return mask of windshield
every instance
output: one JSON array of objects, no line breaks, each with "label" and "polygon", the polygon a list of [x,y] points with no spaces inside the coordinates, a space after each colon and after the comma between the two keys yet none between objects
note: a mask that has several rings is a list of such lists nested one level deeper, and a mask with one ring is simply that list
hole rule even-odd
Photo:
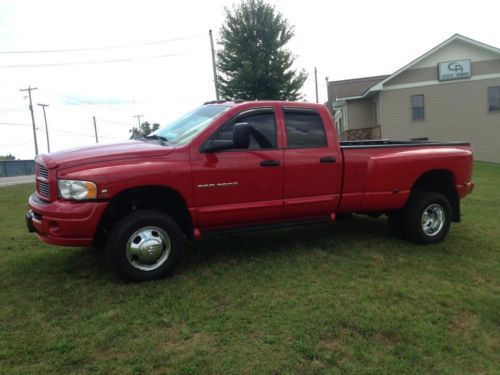
[{"label": "windshield", "polygon": [[188,142],[213,122],[218,117],[231,106],[215,105],[205,105],[200,107],[199,107],[167,125],[150,134],[150,136],[155,136],[165,138],[169,145],[180,145]]}]

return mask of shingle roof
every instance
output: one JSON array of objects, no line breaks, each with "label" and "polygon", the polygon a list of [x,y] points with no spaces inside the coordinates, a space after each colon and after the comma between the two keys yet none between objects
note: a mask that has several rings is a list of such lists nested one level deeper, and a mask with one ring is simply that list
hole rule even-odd
[{"label": "shingle roof", "polygon": [[390,75],[382,75],[380,76],[376,76],[353,79],[334,81],[329,81],[329,89],[331,88],[333,95],[334,100],[337,100],[343,98],[360,96],[364,94],[366,91],[379,82],[380,82]]}]

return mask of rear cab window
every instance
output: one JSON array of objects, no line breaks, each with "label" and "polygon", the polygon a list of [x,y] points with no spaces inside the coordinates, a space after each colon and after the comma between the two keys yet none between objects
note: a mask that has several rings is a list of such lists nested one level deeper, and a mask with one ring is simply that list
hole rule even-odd
[{"label": "rear cab window", "polygon": [[308,109],[292,108],[283,108],[286,133],[288,144],[288,148],[294,149],[299,148],[316,148],[327,147],[327,141],[324,126],[320,116],[316,111]]}]

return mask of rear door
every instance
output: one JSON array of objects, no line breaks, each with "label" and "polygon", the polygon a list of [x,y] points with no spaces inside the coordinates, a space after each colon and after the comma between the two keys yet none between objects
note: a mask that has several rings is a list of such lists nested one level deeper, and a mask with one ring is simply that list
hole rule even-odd
[{"label": "rear door", "polygon": [[321,117],[325,115],[315,110],[295,107],[283,107],[281,120],[284,125],[286,140],[284,154],[284,219],[290,219],[311,218],[329,215],[334,212],[340,197],[342,158],[336,139],[333,135],[333,129],[325,129],[325,124],[330,124],[331,120]]},{"label": "rear door", "polygon": [[283,151],[281,143],[281,132],[278,130],[274,106],[243,111],[221,126],[208,139],[232,140],[232,128],[236,122],[245,122],[249,124],[251,129],[251,141],[248,149],[242,150],[227,150],[216,152],[205,152],[201,150],[192,150],[191,154],[194,196],[196,206],[195,211],[198,227],[203,228],[212,228],[238,226],[257,224],[278,220],[282,218],[283,192]]}]

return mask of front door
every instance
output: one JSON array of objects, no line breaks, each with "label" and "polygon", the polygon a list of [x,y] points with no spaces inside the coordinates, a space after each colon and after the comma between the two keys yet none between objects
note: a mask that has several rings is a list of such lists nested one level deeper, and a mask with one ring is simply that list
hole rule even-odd
[{"label": "front door", "polygon": [[215,152],[205,152],[201,150],[192,150],[192,167],[194,198],[195,206],[194,213],[197,226],[202,229],[255,225],[282,219],[283,167],[283,151],[280,147],[280,133],[277,129],[274,109],[270,107],[250,110],[239,114],[224,124],[212,135],[209,139],[231,140],[233,125],[238,122],[247,122],[250,126],[251,141],[247,150],[227,150]]}]

